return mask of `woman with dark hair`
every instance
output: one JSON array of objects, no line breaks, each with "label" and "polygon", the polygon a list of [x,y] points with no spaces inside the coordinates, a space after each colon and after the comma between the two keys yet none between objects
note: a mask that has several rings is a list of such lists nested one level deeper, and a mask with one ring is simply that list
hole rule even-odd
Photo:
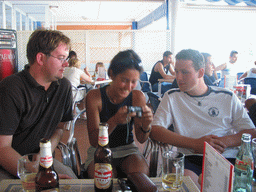
[{"label": "woman with dark hair", "polygon": [[[129,174],[135,172],[140,172],[149,175],[149,169],[146,161],[138,149],[134,142],[133,133],[133,128],[137,139],[140,143],[144,143],[147,139],[151,130],[151,123],[153,119],[153,115],[150,108],[146,104],[146,99],[143,93],[138,90],[134,90],[140,77],[142,70],[140,63],[141,61],[138,55],[132,50],[127,50],[118,53],[112,60],[109,67],[108,72],[109,77],[112,79],[112,83],[99,89],[94,89],[89,92],[86,97],[87,115],[87,124],[89,139],[91,145],[87,152],[88,154],[85,164],[89,178],[94,178],[94,164],[93,159],[95,150],[98,143],[99,124],[102,122],[108,123],[109,145],[112,151],[113,155],[112,167],[113,165],[113,177],[117,177],[119,173]],[[128,113],[128,107],[137,106],[141,107],[142,111],[141,117],[138,117],[136,112]]]}]

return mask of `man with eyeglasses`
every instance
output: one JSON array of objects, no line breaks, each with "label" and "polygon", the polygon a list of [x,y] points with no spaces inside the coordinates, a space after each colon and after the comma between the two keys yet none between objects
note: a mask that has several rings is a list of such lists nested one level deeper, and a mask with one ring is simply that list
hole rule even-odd
[{"label": "man with eyeglasses", "polygon": [[[67,60],[70,47],[70,39],[62,33],[58,31],[48,30],[35,30],[32,34],[27,45],[27,57],[29,64],[25,66],[25,70],[7,77],[0,82],[0,155],[0,180],[7,179],[17,178],[17,163],[19,158],[23,155],[30,153],[36,153],[39,158],[39,142],[41,138],[50,139],[52,147],[52,152],[54,151],[62,137],[65,122],[69,121],[73,119],[72,110],[72,91],[70,82],[65,78],[63,78],[63,73],[68,64]],[[76,178],[76,176],[70,168],[54,159],[54,166],[61,178]]]}]

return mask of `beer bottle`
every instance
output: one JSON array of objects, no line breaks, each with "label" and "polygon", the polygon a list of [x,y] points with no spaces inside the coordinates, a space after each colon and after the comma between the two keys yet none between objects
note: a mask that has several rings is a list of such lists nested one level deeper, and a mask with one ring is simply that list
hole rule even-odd
[{"label": "beer bottle", "polygon": [[53,165],[53,159],[51,149],[51,143],[49,140],[45,139],[41,139],[40,144],[40,157],[39,170],[36,176],[35,180],[36,188],[36,192],[46,191],[57,192],[59,191],[59,178],[57,172],[54,170]]},{"label": "beer bottle", "polygon": [[251,135],[246,133],[245,132],[242,136],[241,140],[242,140],[241,146],[236,157],[235,168],[234,172],[235,172],[233,191],[234,192],[251,192],[252,190],[253,171],[254,169],[254,161],[252,153],[251,144]]},{"label": "beer bottle", "polygon": [[112,153],[108,145],[109,141],[108,132],[108,124],[106,123],[100,123],[99,127],[98,144],[97,148],[94,154],[94,162],[95,166],[94,179],[94,187],[96,192],[111,192],[112,190],[113,185],[112,174]]}]

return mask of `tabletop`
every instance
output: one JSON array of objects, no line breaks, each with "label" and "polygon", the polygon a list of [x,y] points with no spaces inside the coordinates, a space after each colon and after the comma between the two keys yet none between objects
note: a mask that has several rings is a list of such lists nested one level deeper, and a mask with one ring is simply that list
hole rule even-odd
[{"label": "tabletop", "polygon": [[[61,180],[60,181],[60,191],[63,192],[86,192],[94,192],[94,180],[92,179],[67,179],[63,179]],[[20,192],[22,189],[21,180],[17,179],[9,180],[2,180],[0,184],[0,192]],[[199,190],[189,176],[184,176],[181,192],[199,192]],[[157,185],[158,189],[158,192],[164,192],[164,191],[161,185],[161,178],[159,177],[157,178],[149,178]],[[117,182],[117,179],[113,179],[113,192],[120,190],[119,186]]]}]

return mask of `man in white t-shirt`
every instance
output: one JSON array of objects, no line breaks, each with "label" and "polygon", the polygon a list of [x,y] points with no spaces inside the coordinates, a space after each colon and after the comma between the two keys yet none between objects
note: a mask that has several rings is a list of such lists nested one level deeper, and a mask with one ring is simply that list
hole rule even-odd
[{"label": "man in white t-shirt", "polygon": [[[179,51],[176,57],[176,62],[175,66],[176,78],[179,88],[169,90],[164,95],[154,116],[150,137],[155,140],[172,145],[176,146],[178,151],[182,152],[186,155],[185,160],[185,169],[193,170],[198,176],[201,172],[202,164],[202,157],[204,146],[204,140],[212,146],[231,162],[234,163],[237,152],[237,147],[241,142],[241,135],[245,132],[250,133],[252,137],[256,137],[255,127],[244,108],[242,104],[234,93],[228,90],[223,88],[205,85],[204,78],[205,65],[203,57],[198,51],[190,49]],[[166,129],[173,124],[174,132]]]},{"label": "man in white t-shirt", "polygon": [[[230,54],[229,61],[216,67],[214,72],[221,71],[222,74],[221,77],[228,76],[228,75],[233,76],[237,76],[237,73],[240,72],[241,72],[241,65],[240,67],[238,63],[236,63],[238,58],[238,52],[233,50]],[[216,76],[215,78],[217,78]]]}]

